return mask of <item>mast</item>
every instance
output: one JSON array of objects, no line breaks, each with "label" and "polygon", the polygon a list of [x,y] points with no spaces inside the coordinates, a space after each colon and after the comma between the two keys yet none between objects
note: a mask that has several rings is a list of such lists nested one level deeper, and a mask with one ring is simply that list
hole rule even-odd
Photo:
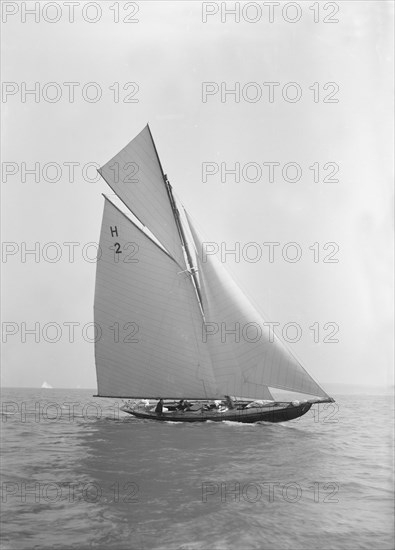
[{"label": "mast", "polygon": [[162,173],[164,183],[166,187],[170,203],[180,238],[181,244],[185,251],[187,259],[187,265],[188,271],[191,275],[201,310],[204,312],[203,306],[203,302],[196,274],[197,268],[194,266],[185,234],[181,221],[179,212],[173,195],[172,188],[167,176],[164,172],[156,147],[149,125],[147,124],[148,129],[150,134],[155,151]]},{"label": "mast", "polygon": [[193,263],[189,248],[185,235],[184,229],[181,222],[179,211],[176,205],[172,191],[172,187],[170,183],[167,178],[167,175],[164,175],[164,179],[168,192],[170,201],[173,211],[176,223],[179,233],[181,242],[184,249],[186,253],[187,259],[187,267],[190,274],[191,274],[198,298],[200,306],[203,313],[203,303],[198,281],[196,276],[197,270]]}]

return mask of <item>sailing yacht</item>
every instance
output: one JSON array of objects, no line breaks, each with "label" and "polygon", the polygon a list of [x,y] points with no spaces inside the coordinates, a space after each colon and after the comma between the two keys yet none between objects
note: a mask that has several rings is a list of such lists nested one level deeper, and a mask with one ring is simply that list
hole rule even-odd
[{"label": "sailing yacht", "polygon": [[[133,140],[98,171],[114,193],[105,197],[100,242],[101,255],[97,263],[94,316],[101,333],[95,344],[95,356],[99,397],[128,399],[121,409],[138,418],[178,422],[224,421],[251,422],[265,421],[276,422],[294,419],[306,413],[313,404],[333,401],[293,355],[280,338],[262,332],[258,338],[248,337],[245,329],[264,326],[264,318],[243,293],[220,262],[212,255],[203,255],[204,245],[188,213],[175,198],[172,186],[163,170],[148,124]],[[224,324],[228,327],[243,327],[243,337],[228,335],[224,339],[215,328]],[[277,389],[292,393],[293,400],[277,401],[272,392]],[[185,398],[193,404],[189,410],[178,410],[175,402]],[[164,398],[163,412],[156,412],[153,400]]]}]

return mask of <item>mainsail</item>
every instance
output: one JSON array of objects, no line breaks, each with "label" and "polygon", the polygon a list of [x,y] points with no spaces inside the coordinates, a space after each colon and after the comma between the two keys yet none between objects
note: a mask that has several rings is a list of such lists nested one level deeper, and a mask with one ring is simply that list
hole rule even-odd
[{"label": "mainsail", "polygon": [[104,209],[100,243],[101,256],[97,264],[97,269],[94,312],[97,331],[95,349],[98,383],[98,394],[103,396],[164,397],[176,397],[205,398],[217,395],[215,381],[207,348],[201,341],[202,318],[195,292],[188,273],[140,229],[110,201],[106,199]]},{"label": "mainsail", "polygon": [[[244,295],[222,265],[213,256],[203,257],[201,241],[188,216],[179,213],[171,188],[163,172],[148,125],[140,134],[99,171],[127,208],[127,214],[106,198],[100,240],[101,255],[97,264],[95,299],[95,321],[98,332],[95,345],[95,353],[99,396],[153,398],[158,397],[208,399],[229,395],[257,399],[272,399],[270,387],[328,399],[326,394],[277,337],[273,340],[264,332],[254,339],[254,329],[264,326],[264,319]],[[132,167],[135,177],[120,175]],[[131,219],[129,212],[142,223],[142,228]]]}]

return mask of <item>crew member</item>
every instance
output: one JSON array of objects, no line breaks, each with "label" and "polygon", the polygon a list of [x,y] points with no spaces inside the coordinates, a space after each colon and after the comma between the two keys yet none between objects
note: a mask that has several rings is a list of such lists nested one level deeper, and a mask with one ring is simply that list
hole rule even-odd
[{"label": "crew member", "polygon": [[163,400],[164,399],[160,398],[156,406],[155,411],[159,416],[163,415]]}]

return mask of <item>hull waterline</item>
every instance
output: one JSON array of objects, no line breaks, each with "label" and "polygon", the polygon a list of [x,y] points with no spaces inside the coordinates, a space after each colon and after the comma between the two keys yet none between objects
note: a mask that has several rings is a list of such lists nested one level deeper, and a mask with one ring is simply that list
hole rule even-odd
[{"label": "hull waterline", "polygon": [[243,409],[229,410],[222,412],[201,411],[191,412],[181,412],[175,411],[159,414],[154,412],[122,408],[123,411],[140,419],[145,419],[169,422],[183,422],[185,423],[210,421],[215,422],[228,421],[244,423],[269,422],[273,423],[286,421],[294,419],[304,415],[310,410],[312,403],[306,403],[295,405],[291,404],[283,408],[278,408],[268,407],[266,411],[262,408],[256,409]]}]

